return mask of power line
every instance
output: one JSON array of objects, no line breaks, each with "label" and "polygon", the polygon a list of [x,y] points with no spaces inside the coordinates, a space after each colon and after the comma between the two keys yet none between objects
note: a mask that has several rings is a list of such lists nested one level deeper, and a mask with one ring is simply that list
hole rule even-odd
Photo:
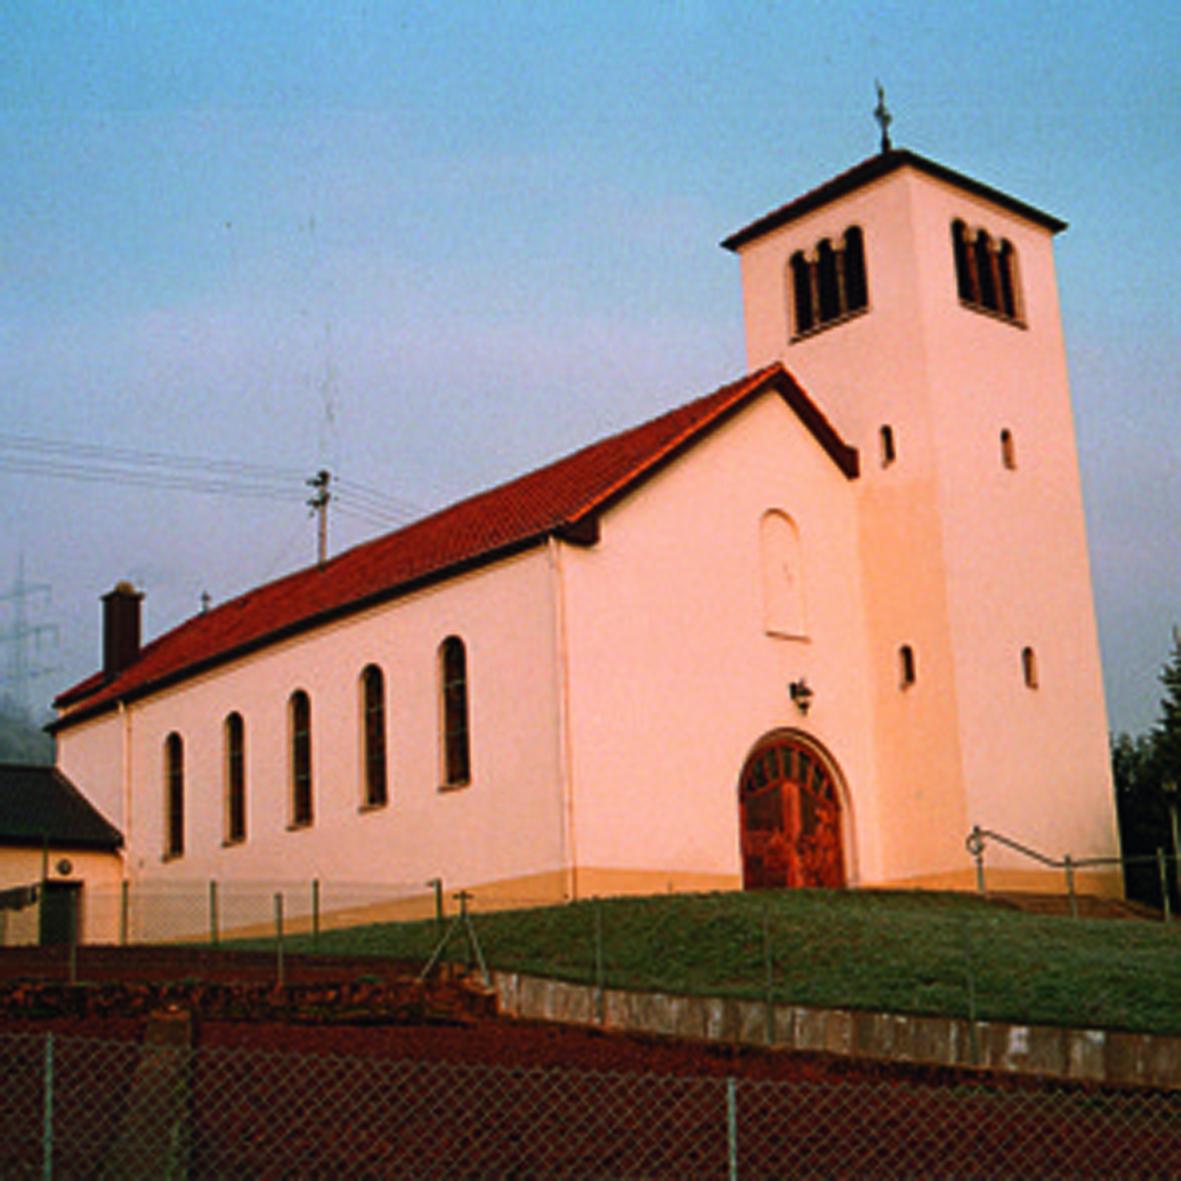
[{"label": "power line", "polygon": [[[118,483],[132,486],[292,501],[302,490],[306,474],[296,469],[245,461],[189,456],[24,435],[0,433],[0,471],[100,483]],[[364,516],[377,525],[402,524],[425,511],[414,502],[378,491],[357,481],[334,478],[336,497],[354,505],[354,516]]]}]

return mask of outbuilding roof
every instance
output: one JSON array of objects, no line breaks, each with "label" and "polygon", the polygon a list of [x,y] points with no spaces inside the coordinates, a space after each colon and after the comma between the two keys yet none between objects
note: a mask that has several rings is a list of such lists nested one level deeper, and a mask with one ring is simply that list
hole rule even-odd
[{"label": "outbuilding roof", "polygon": [[597,541],[599,516],[753,399],[772,392],[779,394],[838,467],[850,480],[857,476],[858,458],[783,366],[774,363],[647,422],[600,441],[544,467],[458,503],[399,530],[353,548],[318,566],[300,570],[195,616],[145,646],[132,664],[110,680],[99,672],[58,696],[55,705],[64,712],[51,728],[60,729],[282,639],[539,544],[551,536],[586,546]]},{"label": "outbuilding roof", "polygon": [[1066,228],[1066,222],[1003,192],[906,149],[893,149],[870,157],[821,185],[758,219],[724,239],[720,245],[734,252],[750,242],[903,167],[908,166],[944,182],[960,188],[1056,233]]},{"label": "outbuilding roof", "polygon": [[40,847],[47,841],[54,846],[83,849],[116,850],[124,843],[121,833],[102,816],[61,771],[52,766],[0,763],[0,846]]}]

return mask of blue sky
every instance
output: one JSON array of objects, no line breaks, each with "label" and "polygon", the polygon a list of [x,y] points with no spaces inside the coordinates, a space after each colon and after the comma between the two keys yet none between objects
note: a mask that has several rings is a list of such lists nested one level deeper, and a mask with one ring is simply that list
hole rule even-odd
[{"label": "blue sky", "polygon": [[[220,600],[315,557],[302,479],[320,467],[384,495],[389,524],[509,476],[735,377],[744,368],[737,263],[716,245],[724,234],[875,151],[874,78],[885,81],[896,141],[1068,219],[1057,253],[1112,727],[1139,730],[1152,723],[1172,624],[1181,622],[1181,254],[1168,243],[1181,185],[1181,8],[1167,3],[448,3],[9,3],[0,8],[0,247],[0,374],[4,411],[0,434],[64,442],[75,469],[118,447],[265,465],[288,474],[286,500],[132,486],[14,470],[15,449],[0,447],[0,590],[11,584],[23,554],[27,579],[53,585],[51,604],[30,604],[30,622],[57,622],[62,643],[36,657],[58,671],[36,682],[39,699],[93,670],[98,660],[98,595],[126,576],[147,590],[147,631],[155,634],[196,610],[203,590]],[[374,533],[373,499],[346,501],[331,522],[334,550]]]}]

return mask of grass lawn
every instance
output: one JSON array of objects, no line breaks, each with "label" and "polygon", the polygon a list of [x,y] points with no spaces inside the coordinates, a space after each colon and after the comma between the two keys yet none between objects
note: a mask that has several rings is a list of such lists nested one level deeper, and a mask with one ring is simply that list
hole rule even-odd
[{"label": "grass lawn", "polygon": [[[969,895],[905,892],[794,890],[759,894],[727,893],[608,899],[511,912],[472,915],[489,966],[591,984],[596,980],[596,927],[601,931],[602,979],[607,986],[715,996],[765,997],[769,948],[771,992],[776,1001],[908,1013],[967,1015],[972,1005],[980,1019],[1181,1034],[1181,923],[1047,917],[1008,910]],[[438,939],[433,921],[374,925],[321,933],[318,947],[322,953],[428,959]],[[290,951],[311,951],[310,937],[289,937]],[[447,958],[466,957],[466,943],[456,934]]]}]

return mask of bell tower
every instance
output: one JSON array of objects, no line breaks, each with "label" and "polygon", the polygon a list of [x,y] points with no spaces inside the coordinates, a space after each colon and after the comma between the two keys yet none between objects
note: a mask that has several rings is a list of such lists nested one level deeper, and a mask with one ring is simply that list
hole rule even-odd
[{"label": "bell tower", "polygon": [[[912,818],[886,836],[887,877],[903,879],[907,864],[946,865],[947,885],[967,878],[963,839],[974,823],[1001,832],[1054,857],[1110,854],[1116,847],[1105,710],[1070,399],[1053,260],[1053,238],[1066,224],[1034,207],[912,152],[892,148],[882,102],[883,151],[738,231],[722,243],[740,259],[749,367],[781,361],[862,457],[856,485],[861,553],[860,579],[868,618],[876,754],[885,805]],[[1034,873],[1035,864],[1013,861],[1014,884]]]}]

